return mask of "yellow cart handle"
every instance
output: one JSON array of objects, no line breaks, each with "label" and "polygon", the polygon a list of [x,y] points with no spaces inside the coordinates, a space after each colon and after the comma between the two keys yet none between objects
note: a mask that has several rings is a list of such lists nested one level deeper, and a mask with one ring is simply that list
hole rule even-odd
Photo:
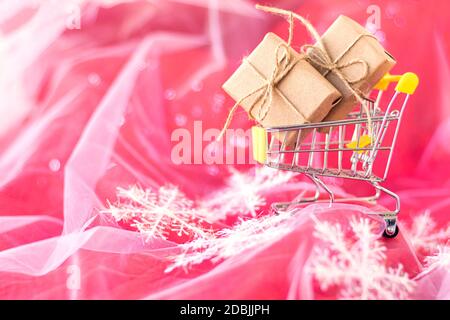
[{"label": "yellow cart handle", "polygon": [[375,87],[375,89],[384,91],[388,88],[390,83],[397,83],[395,90],[399,92],[411,95],[414,93],[419,83],[419,79],[417,75],[411,72],[408,72],[402,75],[392,75],[388,73],[379,81]]},{"label": "yellow cart handle", "polygon": [[267,134],[266,130],[262,127],[258,126],[253,126],[252,129],[252,140],[253,156],[254,160],[258,162],[259,163],[264,164],[266,160],[267,154]]}]

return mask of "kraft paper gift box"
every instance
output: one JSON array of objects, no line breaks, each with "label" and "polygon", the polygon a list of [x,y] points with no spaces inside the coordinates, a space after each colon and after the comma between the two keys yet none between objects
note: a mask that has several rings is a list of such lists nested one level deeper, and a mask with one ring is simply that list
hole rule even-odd
[{"label": "kraft paper gift box", "polygon": [[[356,22],[346,16],[340,15],[322,36],[321,39],[326,50],[332,61],[340,65],[359,59],[366,61],[368,68],[367,76],[362,80],[352,84],[352,87],[358,91],[363,95],[367,95],[370,91],[387,72],[389,72],[396,63],[396,60],[383,47],[376,38],[369,33],[366,29]],[[323,121],[340,120],[345,118],[353,109],[358,102],[355,96],[337,75],[331,71],[327,73],[327,70],[311,61],[312,65],[318,70],[339,90],[343,97],[337,106],[333,108]],[[350,80],[359,78],[364,72],[364,66],[360,63],[356,63],[346,67],[340,68],[341,73]],[[313,52],[309,50],[309,55]]]},{"label": "kraft paper gift box", "polygon": [[[247,112],[252,112],[251,116],[264,127],[298,125],[310,122],[320,122],[340,100],[342,94],[297,52],[287,45],[285,41],[273,33],[268,33],[261,42],[224,84],[223,88],[236,102],[247,96],[240,104]],[[259,113],[263,100],[261,96],[264,90],[254,94],[250,94],[265,84],[271,76],[275,67],[277,54],[280,44],[284,45],[289,51],[290,59],[298,59],[298,61],[280,81],[275,84],[270,105],[266,106],[267,114],[263,119],[258,119]],[[291,146],[295,143],[297,138],[295,132],[290,132],[287,137],[281,132],[276,134],[277,138],[282,141],[285,139],[287,145]]]}]

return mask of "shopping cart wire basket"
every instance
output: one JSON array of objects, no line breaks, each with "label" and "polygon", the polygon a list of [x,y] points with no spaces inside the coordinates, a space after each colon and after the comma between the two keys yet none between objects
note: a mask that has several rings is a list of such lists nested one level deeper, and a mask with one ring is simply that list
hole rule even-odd
[{"label": "shopping cart wire basket", "polygon": [[[395,209],[378,213],[387,221],[384,236],[389,237],[394,237],[398,234],[397,216],[400,211],[400,199],[398,195],[380,185],[387,177],[403,114],[409,98],[416,90],[419,80],[416,74],[408,72],[400,76],[386,74],[375,87],[372,93],[374,100],[366,99],[366,105],[367,109],[360,105],[360,110],[349,114],[346,119],[342,120],[313,123],[292,126],[264,128],[260,126],[252,127],[253,156],[256,161],[272,168],[303,173],[314,182],[316,189],[315,195],[309,198],[301,198],[292,202],[272,203],[272,209],[277,212],[288,210],[293,206],[310,202],[319,202],[321,188],[329,194],[330,206],[333,202],[358,201],[366,201],[374,203],[383,193],[393,198],[395,202]],[[374,196],[335,199],[334,193],[320,177],[333,177],[365,181],[369,183],[375,188]],[[390,85],[393,81],[397,83],[393,94],[386,101],[386,93]],[[387,107],[383,110],[381,106],[385,100]],[[369,110],[370,116],[370,126],[369,119],[365,110]]]}]

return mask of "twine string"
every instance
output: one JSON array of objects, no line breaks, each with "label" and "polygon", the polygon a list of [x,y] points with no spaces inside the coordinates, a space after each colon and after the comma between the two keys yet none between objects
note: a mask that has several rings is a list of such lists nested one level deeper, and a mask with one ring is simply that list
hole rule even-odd
[{"label": "twine string", "polygon": [[[281,43],[276,48],[275,60],[274,67],[270,76],[268,79],[246,58],[244,60],[255,72],[261,78],[265,80],[264,84],[255,89],[237,101],[231,109],[222,130],[217,138],[218,141],[221,140],[231,122],[235,112],[240,104],[248,98],[257,94],[255,100],[250,107],[248,112],[251,119],[255,119],[261,121],[265,119],[270,109],[272,103],[274,91],[275,91],[293,111],[299,114],[304,118],[306,118],[284,94],[276,88],[277,84],[286,76],[299,61],[306,59],[306,55],[302,55],[298,58],[292,58],[292,55],[289,49],[291,45],[287,44]],[[260,105],[256,118],[253,114],[254,109],[258,105]]]}]

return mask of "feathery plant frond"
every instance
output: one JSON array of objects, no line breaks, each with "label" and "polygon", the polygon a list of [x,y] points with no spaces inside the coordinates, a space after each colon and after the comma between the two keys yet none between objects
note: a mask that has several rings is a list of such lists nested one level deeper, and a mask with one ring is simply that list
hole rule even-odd
[{"label": "feathery plant frond", "polygon": [[321,290],[326,291],[333,287],[339,288],[339,298],[348,299],[407,299],[416,285],[404,271],[402,264],[392,268],[386,266],[386,248],[378,238],[378,234],[374,231],[376,227],[369,219],[359,219],[353,218],[349,225],[356,241],[351,241],[339,223],[316,221],[314,236],[323,241],[324,246],[315,248],[309,269],[319,283]]},{"label": "feathery plant frond", "polygon": [[200,210],[195,209],[192,201],[187,198],[177,187],[169,185],[161,187],[155,192],[149,189],[144,189],[138,186],[134,186],[127,189],[121,188],[117,188],[117,202],[113,204],[109,203],[107,209],[102,212],[112,214],[116,221],[122,221],[128,223],[133,226],[144,236],[147,241],[153,238],[161,238],[167,240],[170,234],[174,234],[179,237],[184,236],[191,236],[194,238],[204,238],[209,237],[209,231],[202,226],[205,221],[205,217]]},{"label": "feathery plant frond", "polygon": [[292,215],[288,211],[280,214],[276,214],[253,218],[246,220],[241,219],[234,227],[223,229],[217,232],[214,237],[208,238],[197,238],[190,242],[181,245],[182,252],[173,258],[173,264],[166,269],[166,273],[178,268],[187,269],[192,266],[208,260],[216,262],[235,256],[247,250],[254,248],[263,246],[266,244],[273,243],[290,232],[293,228],[292,224],[288,223]]}]

